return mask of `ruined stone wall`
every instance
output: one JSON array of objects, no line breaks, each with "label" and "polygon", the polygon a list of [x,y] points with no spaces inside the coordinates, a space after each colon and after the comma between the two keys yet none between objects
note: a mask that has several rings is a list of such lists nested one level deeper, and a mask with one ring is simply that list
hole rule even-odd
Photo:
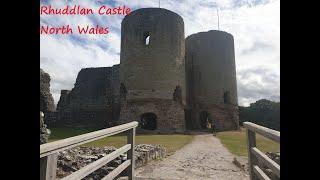
[{"label": "ruined stone wall", "polygon": [[[122,22],[121,33],[121,48],[120,71],[120,78],[125,94],[124,103],[121,108],[120,121],[139,121],[139,117],[143,112],[154,111],[154,108],[165,109],[157,114],[159,124],[163,124],[163,128],[167,128],[184,127],[184,117],[183,110],[183,106],[186,102],[185,97],[185,65],[184,60],[185,50],[184,23],[182,18],[178,15],[166,9],[154,8],[146,8],[137,10],[126,16]],[[167,113],[165,116],[165,111],[173,112],[175,108],[179,115]],[[152,102],[154,101],[161,101],[161,105]],[[149,44],[146,43],[149,36]],[[138,110],[132,114],[129,112]],[[174,105],[177,101],[179,105]],[[170,124],[168,119],[172,120]],[[160,108],[167,106],[166,108]]]},{"label": "ruined stone wall", "polygon": [[50,79],[51,81],[49,74],[45,72],[40,68],[40,111],[44,112],[45,113],[49,112],[54,111],[54,100],[51,93],[50,92]]},{"label": "ruined stone wall", "polygon": [[120,108],[119,95],[119,90],[120,86],[119,79],[119,64],[112,67],[90,68],[82,69],[78,74],[74,88],[70,91],[66,90],[62,90],[60,99],[57,106],[57,112],[50,114],[48,118],[55,119],[57,125],[72,126],[91,126],[104,127],[108,126],[110,122],[118,120]]},{"label": "ruined stone wall", "polygon": [[62,111],[66,109],[67,109],[70,104],[70,95],[69,97],[70,90],[61,90],[60,97],[60,98],[57,104],[57,111]]},{"label": "ruined stone wall", "polygon": [[[97,110],[100,109],[105,109],[112,106],[114,94],[114,89],[118,83],[114,83],[113,72],[111,67],[103,67],[101,68],[90,68],[82,69],[79,73],[74,87],[70,93],[68,94],[69,98],[69,107],[75,110],[77,109],[81,110],[82,109],[86,110],[91,109]],[[118,66],[113,67],[117,68]]]},{"label": "ruined stone wall", "polygon": [[232,35],[228,33],[220,31],[210,31],[208,32],[203,32],[191,35],[186,40],[186,68],[187,90],[187,101],[192,112],[192,116],[190,119],[194,127],[199,128],[199,113],[203,111],[210,113],[218,129],[223,130],[238,129],[237,87],[236,82],[235,56],[234,51],[234,40]]}]

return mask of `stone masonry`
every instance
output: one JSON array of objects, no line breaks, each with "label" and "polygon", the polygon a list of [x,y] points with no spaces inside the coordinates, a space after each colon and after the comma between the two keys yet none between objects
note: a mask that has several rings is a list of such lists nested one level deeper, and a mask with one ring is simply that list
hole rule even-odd
[{"label": "stone masonry", "polygon": [[138,121],[141,121],[141,116],[145,113],[153,112],[156,115],[157,127],[156,129],[161,130],[182,130],[185,128],[184,125],[184,121],[181,121],[181,117],[184,117],[184,111],[182,107],[179,103],[170,100],[166,101],[162,101],[164,100],[159,101],[153,100],[155,101],[145,102],[147,101],[141,102],[127,102],[122,108],[121,112],[121,116],[124,120],[129,119],[134,119]]},{"label": "stone masonry", "polygon": [[43,113],[54,111],[54,100],[51,93],[50,92],[50,81],[51,79],[48,73],[44,72],[40,67],[40,111],[45,112]]}]

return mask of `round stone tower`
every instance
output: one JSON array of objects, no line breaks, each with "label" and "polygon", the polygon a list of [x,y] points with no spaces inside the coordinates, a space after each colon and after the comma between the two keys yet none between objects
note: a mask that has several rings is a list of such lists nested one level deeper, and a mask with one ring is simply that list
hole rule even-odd
[{"label": "round stone tower", "polygon": [[238,128],[238,115],[236,73],[235,63],[234,40],[232,35],[226,32],[220,31],[210,31],[208,32],[202,32],[191,35],[186,39],[186,67],[187,89],[187,103],[190,109],[192,109],[189,115],[188,122],[189,127],[200,128],[204,128],[206,120],[212,120],[217,130],[229,130]]},{"label": "round stone tower", "polygon": [[185,51],[184,24],[183,19],[175,13],[165,9],[157,8],[145,8],[134,11],[123,19],[121,30],[121,47],[120,70],[121,92],[122,103],[120,117],[120,121],[124,122],[131,121],[139,121],[142,128],[147,129],[163,129],[168,130],[181,129],[185,129],[184,106],[186,102],[185,87],[185,65],[184,61]]}]

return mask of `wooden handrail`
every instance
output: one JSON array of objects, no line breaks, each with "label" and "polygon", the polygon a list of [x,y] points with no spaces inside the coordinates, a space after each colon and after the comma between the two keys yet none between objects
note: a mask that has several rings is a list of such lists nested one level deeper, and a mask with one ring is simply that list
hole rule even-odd
[{"label": "wooden handrail", "polygon": [[243,124],[245,128],[246,128],[261,135],[277,142],[278,143],[280,143],[280,132],[278,131],[273,130],[256,124],[249,122],[244,122]]},{"label": "wooden handrail", "polygon": [[131,122],[126,124],[125,124],[93,132],[68,138],[53,142],[40,145],[40,157],[42,157],[68,149],[77,146],[97,140],[106,137],[121,133],[130,129],[135,128],[138,126],[138,122]]},{"label": "wooden handrail", "polygon": [[[81,179],[85,177],[114,159],[127,151],[127,160],[112,171],[105,177],[102,179],[112,179],[118,176],[123,170],[128,169],[128,174],[129,180],[134,179],[134,159],[135,129],[138,125],[138,122],[131,122],[126,124],[125,124],[89,133],[84,134],[53,142],[40,145],[40,180],[55,180],[56,178],[57,154],[58,152],[72,148],[80,145],[100,139],[106,137],[121,133],[127,131],[127,144],[113,152],[100,159],[99,159],[62,179],[64,180],[76,180]],[[40,112],[40,117],[42,115]]]},{"label": "wooden handrail", "polygon": [[258,149],[256,147],[256,133],[257,133],[274,141],[278,143],[280,143],[280,132],[249,122],[244,122],[243,124],[244,126],[247,130],[247,139],[248,155],[248,159],[250,178],[251,180],[255,180],[260,179],[267,180],[271,179],[258,167],[259,162],[263,163],[265,165],[272,170],[273,173],[279,177],[280,177],[280,165],[279,165],[262,152]]},{"label": "wooden handrail", "polygon": [[256,164],[253,168],[254,172],[258,177],[259,179],[264,180],[271,180]]},{"label": "wooden handrail", "polygon": [[131,165],[131,161],[130,160],[126,160],[125,162],[118,166],[115,170],[111,171],[108,175],[103,178],[102,180],[108,180],[113,179],[117,176],[128,167]]}]

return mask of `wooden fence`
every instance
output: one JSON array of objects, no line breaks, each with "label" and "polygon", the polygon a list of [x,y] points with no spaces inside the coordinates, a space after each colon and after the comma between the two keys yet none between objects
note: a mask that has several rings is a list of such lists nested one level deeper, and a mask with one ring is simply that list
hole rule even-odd
[{"label": "wooden fence", "polygon": [[56,180],[57,157],[57,153],[61,151],[65,150],[87,143],[103,138],[123,132],[127,131],[127,144],[123,146],[115,151],[100,159],[99,159],[62,179],[64,180],[79,180],[83,178],[105,165],[127,151],[127,160],[120,165],[103,178],[103,180],[108,180],[113,179],[119,175],[123,171],[127,169],[127,174],[129,179],[134,179],[134,155],[135,133],[138,122],[129,123],[101,130],[69,138],[40,145],[40,180]]},{"label": "wooden fence", "polygon": [[259,179],[266,180],[270,180],[270,176],[269,178],[262,170],[259,166],[259,162],[271,169],[273,173],[279,177],[280,179],[280,165],[279,165],[262,152],[256,147],[256,133],[257,133],[278,143],[280,143],[280,132],[249,122],[243,122],[244,126],[247,130],[247,135],[248,153],[249,171],[251,180],[255,180]]}]

